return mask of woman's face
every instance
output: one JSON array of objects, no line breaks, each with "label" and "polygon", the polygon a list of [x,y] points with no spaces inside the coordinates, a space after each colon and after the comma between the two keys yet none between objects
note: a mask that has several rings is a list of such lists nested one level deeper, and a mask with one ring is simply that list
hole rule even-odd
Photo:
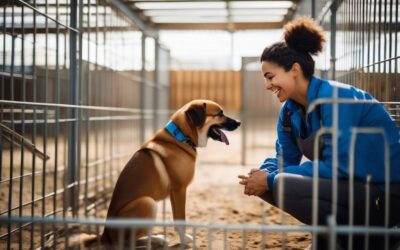
[{"label": "woman's face", "polygon": [[293,75],[292,70],[286,72],[284,68],[274,63],[266,61],[263,61],[261,67],[264,78],[265,79],[266,89],[272,91],[276,95],[280,102],[283,102],[290,98],[294,93],[296,84],[295,83],[295,79]]}]

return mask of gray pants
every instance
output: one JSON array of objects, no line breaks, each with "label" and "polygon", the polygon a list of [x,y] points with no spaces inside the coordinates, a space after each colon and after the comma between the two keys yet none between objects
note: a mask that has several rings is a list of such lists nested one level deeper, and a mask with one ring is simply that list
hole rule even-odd
[{"label": "gray pants", "polygon": [[[259,197],[277,207],[282,204],[280,208],[305,224],[312,225],[312,178],[299,175],[289,174],[278,174],[275,179],[273,186],[273,192],[267,192]],[[383,226],[385,217],[384,198],[385,194],[378,185],[371,184],[369,196],[370,202],[366,205],[366,187],[365,183],[354,181],[354,225],[366,225],[366,206],[369,205],[369,225],[379,226]],[[318,225],[326,225],[328,216],[332,213],[332,180],[328,179],[318,179]],[[336,223],[342,225],[349,224],[349,185],[347,180],[338,180],[338,193],[337,214]],[[400,196],[394,194],[390,196],[390,227],[397,225],[400,221]],[[370,234],[368,238],[368,249],[383,249],[384,243],[384,236]],[[364,235],[353,235],[353,249],[364,249]],[[327,241],[325,235],[318,235],[318,249],[328,249]],[[338,235],[339,244],[346,249],[348,238],[345,236]],[[396,191],[391,192],[397,194],[400,189],[398,184],[390,186]],[[391,246],[399,239],[390,237]],[[283,186],[280,197],[279,185]]]}]

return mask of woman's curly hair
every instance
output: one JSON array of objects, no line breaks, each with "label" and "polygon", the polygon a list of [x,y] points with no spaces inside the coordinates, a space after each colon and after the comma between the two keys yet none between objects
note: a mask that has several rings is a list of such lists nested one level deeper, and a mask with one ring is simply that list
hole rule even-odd
[{"label": "woman's curly hair", "polygon": [[316,55],[321,52],[326,41],[325,35],[323,30],[313,19],[306,17],[301,17],[285,25],[284,28],[284,42],[277,42],[269,47],[265,48],[261,56],[260,61],[268,61],[283,67],[287,71],[291,69],[294,63],[298,62],[302,69],[305,78],[310,79],[314,73],[315,63],[311,55]]}]

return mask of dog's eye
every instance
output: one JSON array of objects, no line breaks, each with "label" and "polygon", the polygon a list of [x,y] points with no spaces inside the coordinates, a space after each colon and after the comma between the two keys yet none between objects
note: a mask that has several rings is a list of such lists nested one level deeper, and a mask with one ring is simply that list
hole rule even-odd
[{"label": "dog's eye", "polygon": [[217,116],[223,116],[224,115],[222,110],[218,112]]}]

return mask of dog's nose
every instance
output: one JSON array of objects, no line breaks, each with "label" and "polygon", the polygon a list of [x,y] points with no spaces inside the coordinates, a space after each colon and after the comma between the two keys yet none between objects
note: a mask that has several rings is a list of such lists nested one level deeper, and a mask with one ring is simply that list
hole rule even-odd
[{"label": "dog's nose", "polygon": [[226,129],[231,131],[237,129],[240,125],[241,123],[240,122],[230,118],[227,118],[225,123],[223,124]]}]

